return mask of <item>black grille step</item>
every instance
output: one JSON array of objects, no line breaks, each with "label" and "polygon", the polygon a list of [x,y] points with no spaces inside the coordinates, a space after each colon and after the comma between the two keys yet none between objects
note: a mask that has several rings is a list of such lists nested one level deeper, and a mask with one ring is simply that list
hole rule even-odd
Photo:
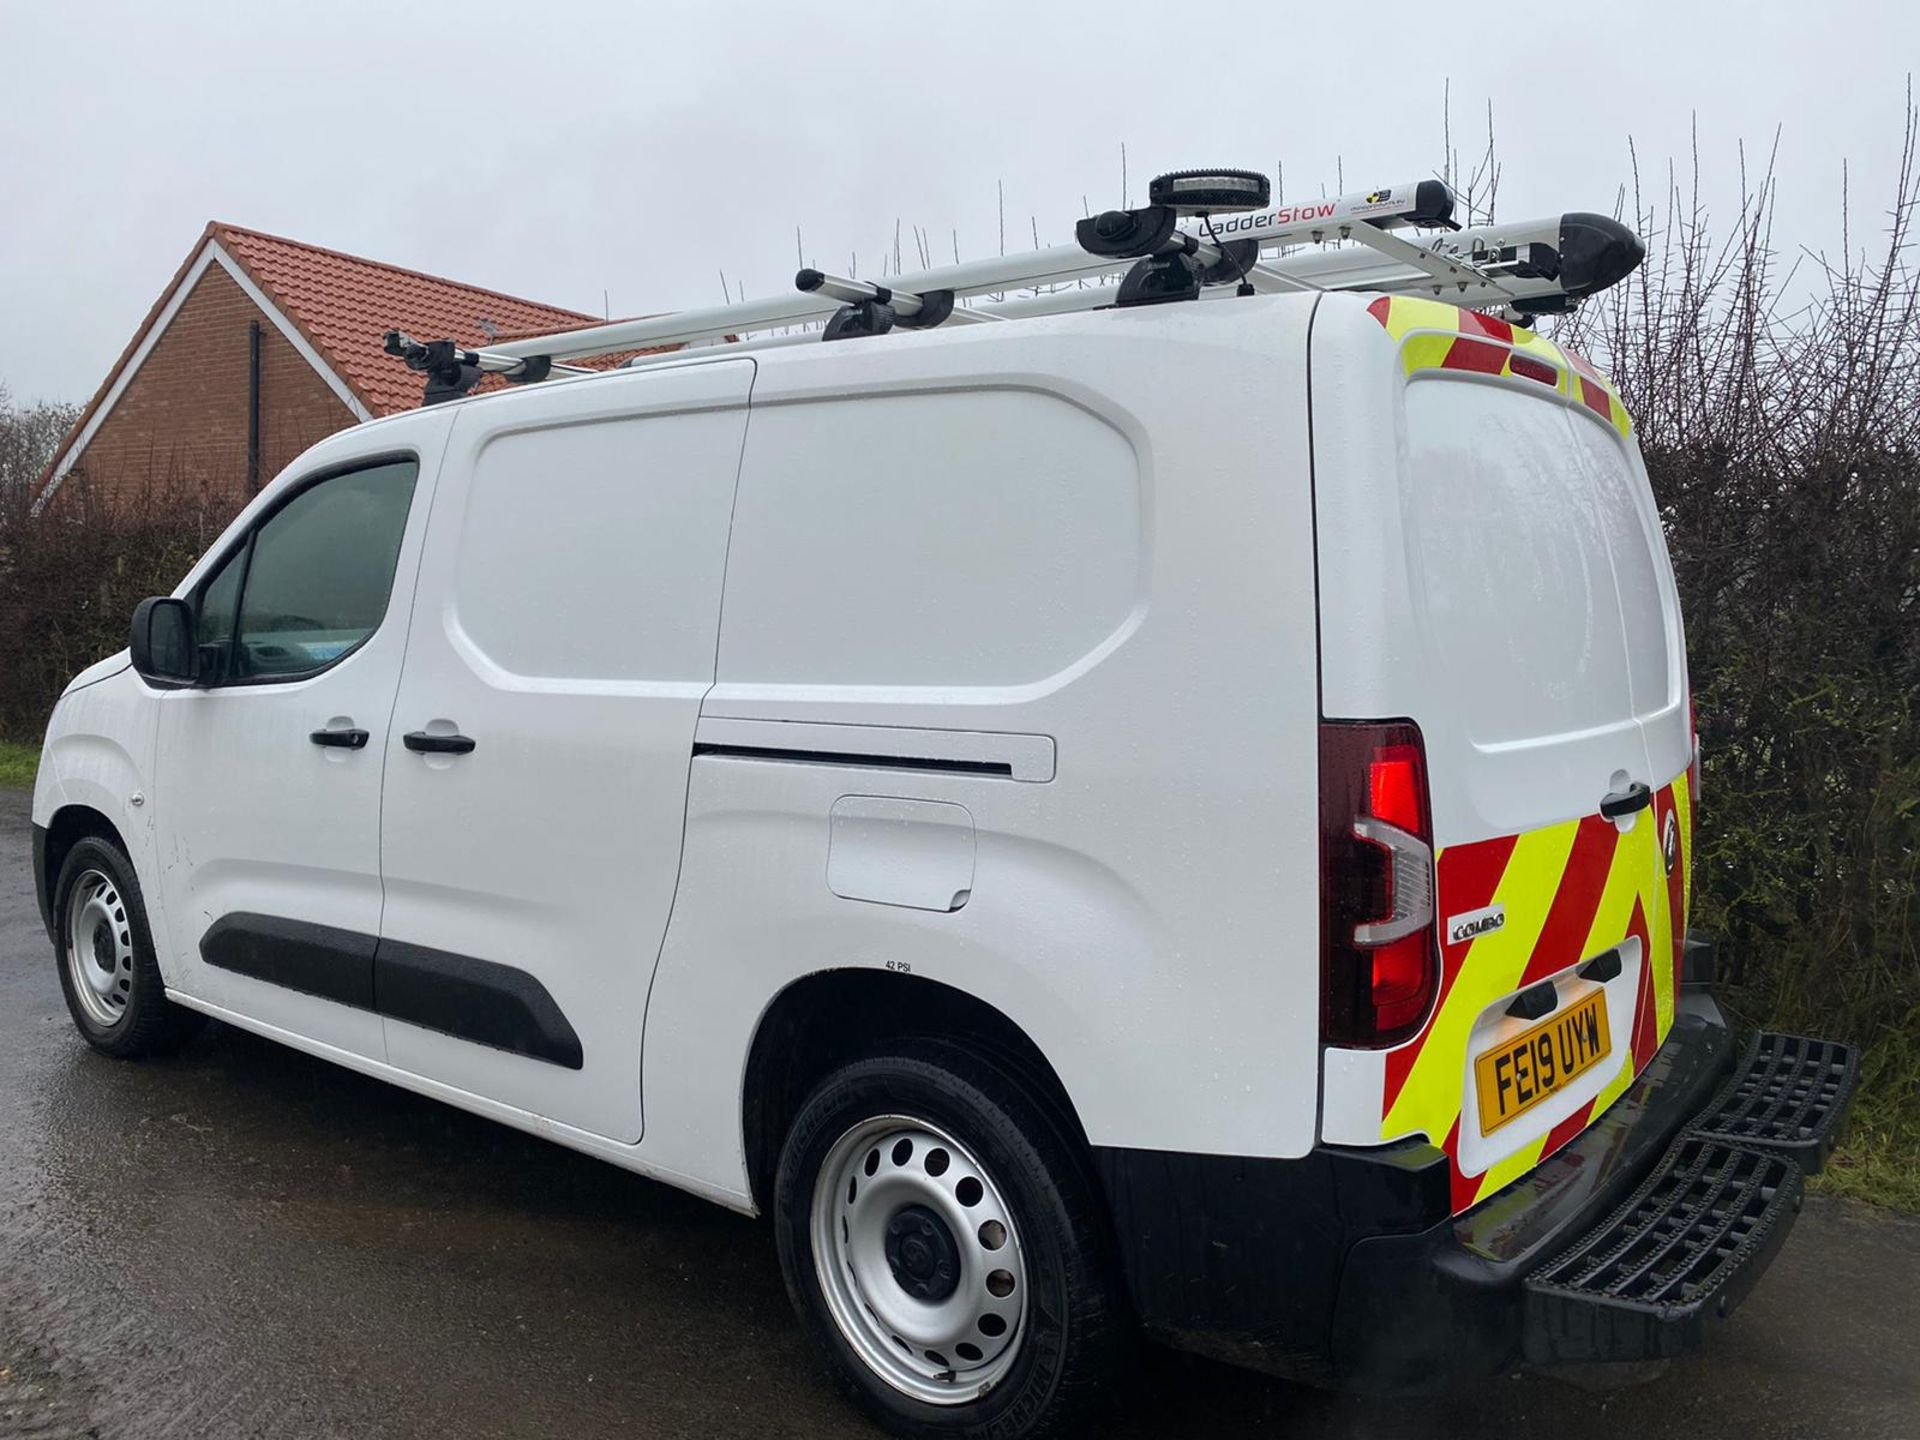
[{"label": "black grille step", "polygon": [[1774,1032],[1761,1032],[1755,1036],[1744,1060],[1722,1091],[1689,1128],[1695,1134],[1733,1144],[1777,1151],[1792,1158],[1807,1175],[1823,1169],[1858,1080],[1858,1053],[1849,1045]]},{"label": "black grille step", "polygon": [[1790,1156],[1687,1133],[1678,1139],[1634,1195],[1597,1227],[1526,1278],[1525,1351],[1531,1364],[1580,1363],[1665,1358],[1695,1348],[1709,1323],[1726,1316],[1746,1294],[1784,1238],[1801,1203],[1801,1171]]}]

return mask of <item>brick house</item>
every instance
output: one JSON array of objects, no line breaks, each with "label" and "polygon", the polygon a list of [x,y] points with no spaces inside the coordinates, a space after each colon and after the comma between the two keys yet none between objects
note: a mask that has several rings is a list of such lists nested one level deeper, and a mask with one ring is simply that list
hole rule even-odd
[{"label": "brick house", "polygon": [[448,337],[476,347],[497,336],[566,330],[596,321],[596,317],[214,221],[171,279],[53,457],[39,490],[42,505],[58,492],[89,494],[110,512],[143,496],[194,497],[218,509],[233,509],[315,440],[357,422],[419,405],[424,380],[382,349],[385,330],[398,327],[422,339]]}]

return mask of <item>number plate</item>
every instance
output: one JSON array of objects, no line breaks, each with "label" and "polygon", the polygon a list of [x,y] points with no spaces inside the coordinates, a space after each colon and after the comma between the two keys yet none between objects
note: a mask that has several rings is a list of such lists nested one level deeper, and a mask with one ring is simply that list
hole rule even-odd
[{"label": "number plate", "polygon": [[1605,993],[1598,992],[1481,1055],[1474,1061],[1482,1134],[1489,1134],[1545,1101],[1607,1056],[1611,1048]]}]

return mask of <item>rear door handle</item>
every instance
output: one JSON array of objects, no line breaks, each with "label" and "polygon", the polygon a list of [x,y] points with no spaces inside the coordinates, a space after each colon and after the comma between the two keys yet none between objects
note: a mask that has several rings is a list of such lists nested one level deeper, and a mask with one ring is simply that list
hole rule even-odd
[{"label": "rear door handle", "polygon": [[437,735],[422,731],[407,732],[403,737],[403,743],[409,750],[421,753],[468,754],[476,748],[476,741],[461,734]]},{"label": "rear door handle", "polygon": [[318,746],[358,750],[363,749],[369,741],[369,731],[357,728],[315,730],[309,734],[310,741]]},{"label": "rear door handle", "polygon": [[1608,819],[1618,819],[1648,807],[1652,802],[1652,791],[1645,782],[1635,782],[1624,789],[1605,796],[1599,805],[1601,815]]}]

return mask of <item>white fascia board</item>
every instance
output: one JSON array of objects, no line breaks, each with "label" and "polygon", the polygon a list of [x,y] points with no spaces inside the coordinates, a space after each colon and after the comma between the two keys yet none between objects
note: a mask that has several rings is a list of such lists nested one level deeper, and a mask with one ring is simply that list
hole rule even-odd
[{"label": "white fascia board", "polygon": [[214,257],[248,296],[273,322],[276,328],[314,369],[357,420],[364,421],[373,418],[371,412],[354,394],[343,378],[328,365],[289,319],[254,282],[242,266],[215,241],[209,241],[209,247]]},{"label": "white fascia board", "polygon": [[328,366],[300,332],[216,240],[209,238],[163,309],[71,446],[62,456],[34,508],[36,512],[48,502],[114,408],[211,264],[219,264],[321,378],[356,418],[363,421],[372,418],[371,412],[353,393],[341,376]]}]

